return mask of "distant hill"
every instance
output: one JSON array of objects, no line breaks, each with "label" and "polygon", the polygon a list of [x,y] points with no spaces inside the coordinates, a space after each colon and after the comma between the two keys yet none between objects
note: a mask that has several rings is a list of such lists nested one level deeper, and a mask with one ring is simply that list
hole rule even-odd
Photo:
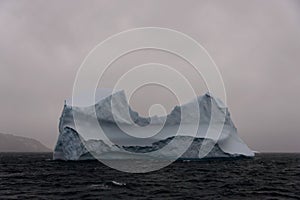
[{"label": "distant hill", "polygon": [[30,138],[29,138],[7,134],[0,133],[0,152],[52,152],[52,150],[48,148],[40,142],[34,139]]}]

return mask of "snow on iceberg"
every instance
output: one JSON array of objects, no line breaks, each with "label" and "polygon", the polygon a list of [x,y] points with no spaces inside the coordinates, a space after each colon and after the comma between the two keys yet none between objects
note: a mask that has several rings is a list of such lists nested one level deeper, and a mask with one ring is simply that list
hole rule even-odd
[{"label": "snow on iceberg", "polygon": [[[99,89],[96,93],[95,97],[97,103],[92,106],[81,107],[71,106],[71,101],[66,101],[60,118],[59,129],[59,137],[53,155],[54,160],[83,160],[99,158],[104,159],[136,159],[159,158],[164,159],[175,158],[179,152],[184,150],[179,158],[184,159],[192,159],[226,157],[238,157],[240,156],[253,157],[254,153],[240,138],[237,133],[237,130],[232,121],[228,110],[221,101],[215,98],[208,93],[195,99],[199,106],[200,116],[197,126],[198,127],[196,136],[191,136],[188,130],[180,132],[179,136],[176,134],[181,123],[188,124],[196,118],[194,112],[189,109],[189,103],[180,106],[176,106],[167,116],[157,117],[142,117],[130,108],[124,91],[114,91],[107,89]],[[147,130],[146,127],[156,127],[161,124],[163,127],[157,134],[150,137],[134,137],[125,133],[118,125],[120,124],[125,125],[129,130],[133,130],[137,127],[141,130]],[[223,127],[219,137],[215,138],[206,134],[211,118],[212,112],[225,118],[225,122],[220,121]],[[93,120],[98,122],[107,137],[104,137],[99,134],[99,128],[90,123]],[[182,149],[186,141],[192,141],[187,149]],[[182,116],[182,109],[184,108],[189,111]],[[112,103],[114,103],[114,110],[112,113]],[[146,131],[140,131],[141,136]],[[158,151],[164,147],[165,151]],[[204,152],[207,146],[208,152]],[[73,116],[77,117],[76,121]],[[95,115],[92,114],[95,110]]]}]

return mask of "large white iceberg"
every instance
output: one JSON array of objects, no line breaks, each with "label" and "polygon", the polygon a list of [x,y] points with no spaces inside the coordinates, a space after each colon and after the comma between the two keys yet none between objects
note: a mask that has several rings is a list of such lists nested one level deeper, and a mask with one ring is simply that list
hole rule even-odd
[{"label": "large white iceberg", "polygon": [[[107,89],[99,89],[96,93],[96,104],[92,106],[81,107],[73,106],[70,101],[66,101],[60,120],[59,127],[59,137],[52,157],[57,160],[82,160],[99,158],[104,159],[145,159],[149,158],[172,159],[178,157],[178,151],[181,159],[194,159],[224,157],[237,157],[242,156],[249,157],[253,157],[254,153],[240,138],[237,133],[237,130],[232,121],[228,109],[217,99],[208,93],[193,100],[190,102],[196,102],[199,107],[199,113],[193,111],[190,107],[190,103],[175,107],[168,116],[158,117],[157,116],[146,118],[141,116],[130,108],[124,91],[114,91]],[[211,120],[212,111],[215,117],[223,119],[213,123],[220,123],[221,127],[221,131],[217,138],[206,134]],[[196,135],[190,134],[189,129],[180,129],[181,133],[177,134],[180,123],[188,127],[193,121],[197,121],[197,126]],[[142,136],[150,130],[156,130],[158,126],[162,126],[158,133],[150,137]],[[137,130],[141,137],[133,137],[132,135],[126,134],[126,130],[131,131]],[[94,125],[95,120],[100,126],[102,131],[105,135],[99,133],[99,126]],[[188,141],[191,141],[188,148],[184,148]],[[195,120],[200,113],[199,121]],[[182,110],[188,111],[183,113]]]}]

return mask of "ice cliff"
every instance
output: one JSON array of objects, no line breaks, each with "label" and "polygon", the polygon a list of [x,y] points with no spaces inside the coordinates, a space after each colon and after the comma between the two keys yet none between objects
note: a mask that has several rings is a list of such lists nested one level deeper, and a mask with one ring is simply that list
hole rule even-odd
[{"label": "ice cliff", "polygon": [[[191,136],[188,130],[181,132],[178,137],[174,135],[178,129],[180,123],[188,124],[194,120],[195,116],[193,110],[189,110],[189,103],[180,106],[176,106],[167,116],[146,118],[142,117],[136,112],[132,110],[128,104],[124,91],[111,92],[113,90],[101,89],[96,92],[96,104],[92,106],[82,107],[71,106],[70,100],[65,103],[60,119],[59,128],[59,137],[53,155],[53,159],[68,160],[79,160],[94,159],[94,157],[98,157],[102,159],[135,159],[152,157],[166,159],[176,157],[176,153],[182,151],[183,143],[189,140],[192,141],[187,150],[179,158],[186,159],[199,159],[206,147],[213,146],[205,155],[206,158],[225,157],[235,157],[242,156],[251,157],[255,155],[240,138],[230,116],[228,109],[217,99],[208,93],[193,100],[197,102],[200,111],[199,122],[196,136]],[[128,130],[134,130],[137,125],[141,131],[145,127],[155,127],[162,124],[163,128],[155,136],[144,138],[139,138],[133,137],[125,133],[122,129],[117,126],[122,123]],[[215,116],[220,116],[225,118],[222,128],[218,139],[206,135],[212,112],[214,112]],[[90,122],[94,120],[98,121],[103,131],[107,137],[103,137],[99,136],[98,127],[94,127]],[[182,116],[182,109],[184,108],[189,111]],[[165,151],[156,151],[164,147]],[[114,107],[114,112],[112,112],[112,103]],[[94,110],[97,115],[92,115]],[[75,115],[78,120],[73,120]],[[129,113],[129,119],[126,114]],[[142,135],[144,131],[139,132]]]}]

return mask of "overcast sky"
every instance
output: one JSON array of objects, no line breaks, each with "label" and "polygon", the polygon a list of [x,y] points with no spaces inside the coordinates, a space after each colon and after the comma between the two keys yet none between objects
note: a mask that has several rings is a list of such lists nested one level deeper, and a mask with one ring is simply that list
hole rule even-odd
[{"label": "overcast sky", "polygon": [[[71,96],[74,79],[77,71],[84,58],[93,47],[108,37],[121,31],[136,27],[155,26],[175,29],[191,36],[206,48],[220,69],[224,80],[227,93],[227,101],[232,117],[241,137],[252,149],[260,151],[279,151],[300,152],[300,76],[300,0],[280,0],[267,1],[255,0],[243,1],[239,0],[221,1],[178,1],[174,0],[164,1],[144,1],[138,0],[126,1],[83,1],[9,0],[0,0],[0,132],[36,138],[53,149],[58,133],[58,122],[65,99]],[[125,71],[124,66],[161,59],[184,69],[188,67],[178,59],[160,52],[145,51],[133,54],[117,62],[110,73],[115,77]],[[135,94],[132,102],[132,107],[145,114],[152,100],[143,100],[148,92],[142,91]],[[161,89],[147,88],[151,92],[161,92],[161,101],[169,111],[176,102],[168,99],[168,91],[164,97]],[[197,82],[191,71],[183,69],[192,81],[196,88]],[[109,87],[112,79],[108,72],[107,79],[103,79],[103,86]],[[198,93],[205,92],[200,83]]]}]

